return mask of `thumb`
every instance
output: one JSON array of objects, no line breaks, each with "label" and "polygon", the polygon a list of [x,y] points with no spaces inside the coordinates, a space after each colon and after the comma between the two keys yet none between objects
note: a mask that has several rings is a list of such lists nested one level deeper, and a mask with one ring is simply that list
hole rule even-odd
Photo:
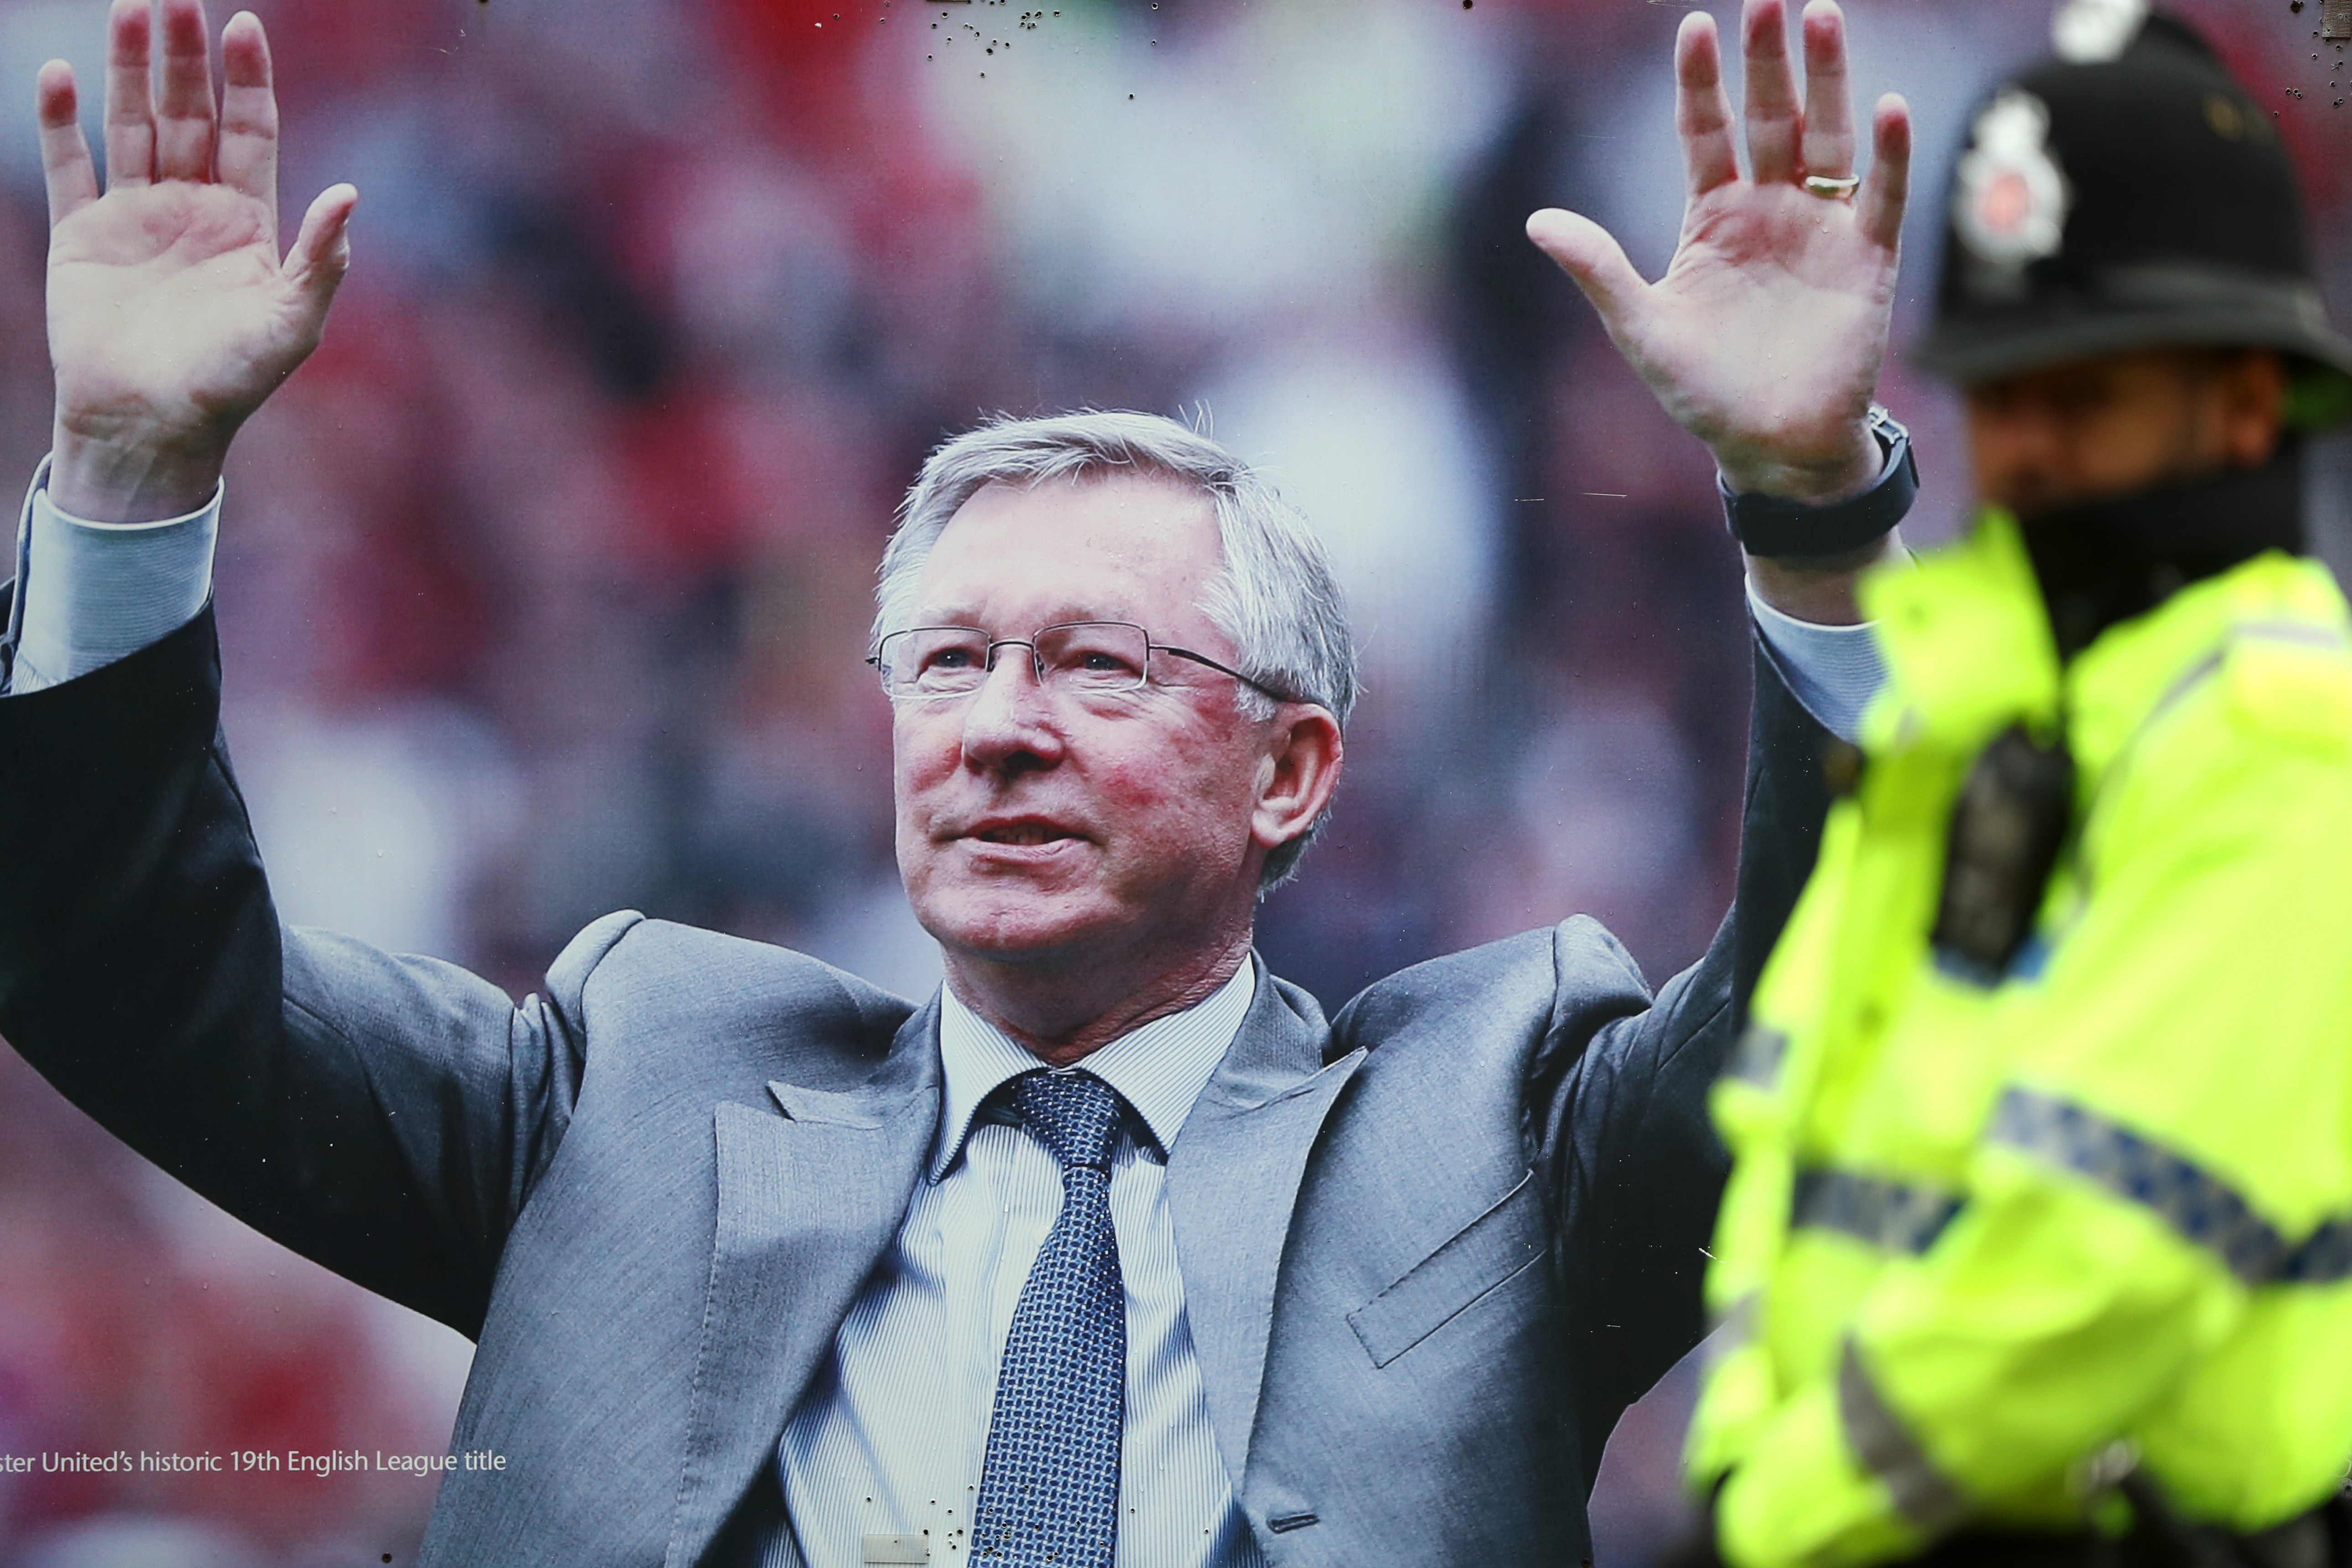
[{"label": "thumb", "polygon": [[350,264],[348,225],[359,199],[355,186],[341,183],[321,193],[309,207],[285,263],[284,273],[315,327],[322,322],[326,310]]},{"label": "thumb", "polygon": [[1595,308],[1613,340],[1621,339],[1645,305],[1649,288],[1612,236],[1598,224],[1582,215],[1559,209],[1543,209],[1529,216],[1525,227],[1530,240],[1567,273]]}]

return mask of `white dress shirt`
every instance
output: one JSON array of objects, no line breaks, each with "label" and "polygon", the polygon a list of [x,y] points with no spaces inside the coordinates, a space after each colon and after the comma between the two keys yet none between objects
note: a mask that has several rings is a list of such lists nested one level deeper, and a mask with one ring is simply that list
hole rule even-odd
[{"label": "white dress shirt", "polygon": [[[868,1536],[921,1538],[934,1564],[965,1563],[1003,1343],[1023,1286],[1064,1199],[1060,1164],[1030,1133],[983,1103],[1003,1083],[1041,1064],[948,992],[941,998],[943,1095],[939,1136],[893,1247],[836,1333],[833,1354],[788,1423],[778,1450],[787,1508],[808,1568],[856,1568]],[[1200,1092],[1233,1040],[1255,989],[1254,961],[1196,1007],[1152,1021],[1090,1054],[1081,1065],[1118,1090],[1132,1113],[1113,1147],[1108,1199],[1126,1292],[1127,1364],[1117,1561],[1119,1568],[1243,1568],[1261,1562],[1218,1453],[1187,1318],[1165,1183],[1165,1158]]]}]

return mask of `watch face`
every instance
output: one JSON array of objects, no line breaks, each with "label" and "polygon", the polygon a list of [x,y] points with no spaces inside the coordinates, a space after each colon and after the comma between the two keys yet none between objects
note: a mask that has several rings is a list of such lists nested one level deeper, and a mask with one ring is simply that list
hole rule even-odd
[{"label": "watch face", "polygon": [[2067,183],[2047,146],[2049,115],[2046,106],[2033,94],[2013,87],[2003,91],[1977,117],[1969,152],[1959,161],[1952,216],[1958,238],[1974,257],[1995,267],[2012,271],[2059,250],[2070,196]]}]

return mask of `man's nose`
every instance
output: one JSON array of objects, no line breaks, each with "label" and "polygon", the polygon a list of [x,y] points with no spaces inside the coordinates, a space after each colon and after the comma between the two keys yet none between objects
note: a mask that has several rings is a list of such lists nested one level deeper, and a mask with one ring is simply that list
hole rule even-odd
[{"label": "man's nose", "polygon": [[1013,766],[1050,766],[1061,758],[1064,744],[1054,700],[1040,683],[1034,651],[1024,643],[1004,643],[993,649],[993,663],[965,705],[962,748],[968,764],[991,770]]}]

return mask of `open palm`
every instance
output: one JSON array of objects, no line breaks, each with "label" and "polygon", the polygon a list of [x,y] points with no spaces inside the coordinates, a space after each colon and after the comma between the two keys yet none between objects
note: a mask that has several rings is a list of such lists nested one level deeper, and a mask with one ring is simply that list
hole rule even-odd
[{"label": "open palm", "polygon": [[62,61],[43,68],[37,94],[51,219],[47,314],[58,399],[58,459],[51,484],[60,506],[82,515],[183,509],[204,499],[236,427],[314,349],[348,256],[344,230],[357,193],[342,184],[314,201],[290,254],[279,258],[276,206],[277,115],[266,37],[257,18],[240,13],[223,32],[224,92],[215,113],[206,26],[199,0],[163,0],[161,88],[150,90],[151,48],[157,29],[147,0],[117,0],[110,19],[106,121],[108,187],[102,196],[79,122],[74,75]]},{"label": "open palm", "polygon": [[1715,27],[1703,12],[1685,18],[1676,42],[1677,118],[1688,178],[1685,219],[1675,255],[1659,282],[1644,283],[1613,238],[1587,217],[1550,209],[1529,219],[1529,235],[1583,287],[1618,347],[1676,421],[1706,443],[1733,487],[1817,500],[1850,489],[1875,474],[1876,452],[1862,426],[1884,359],[1895,283],[1909,144],[1908,111],[1890,94],[1874,113],[1873,169],[1856,186],[1843,19],[1832,0],[1814,0],[1805,13],[1806,89],[1801,105],[1791,73],[1781,0],[1748,0],[1743,17],[1749,177],[1740,177]]}]

